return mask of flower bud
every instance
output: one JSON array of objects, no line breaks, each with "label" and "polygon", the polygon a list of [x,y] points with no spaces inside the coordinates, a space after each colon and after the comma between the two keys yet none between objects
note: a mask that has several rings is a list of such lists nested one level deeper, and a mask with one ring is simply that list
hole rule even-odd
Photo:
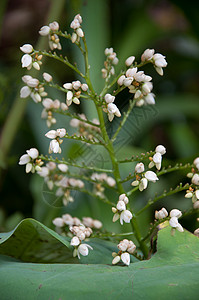
[{"label": "flower bud", "polygon": [[138,163],[137,165],[136,163],[135,170],[136,173],[140,173],[144,172],[144,164],[142,163]]},{"label": "flower bud", "polygon": [[39,32],[39,33],[41,36],[45,36],[49,34],[50,31],[50,27],[48,26],[45,26],[41,27],[41,28]]},{"label": "flower bud", "polygon": [[49,74],[45,72],[44,71],[43,76],[44,80],[47,82],[51,82],[52,80],[52,76]]},{"label": "flower bud", "polygon": [[62,218],[58,217],[56,218],[51,222],[56,226],[59,227],[63,227],[65,224]]},{"label": "flower bud", "polygon": [[130,263],[130,257],[129,253],[126,252],[121,254],[121,258],[122,262],[126,265],[129,265]]},{"label": "flower bud", "polygon": [[33,46],[29,44],[24,44],[21,48],[20,46],[20,50],[24,53],[29,54],[33,52]]},{"label": "flower bud", "polygon": [[125,62],[125,63],[127,67],[131,65],[132,65],[133,61],[134,63],[135,57],[136,56],[131,56],[127,58]]}]

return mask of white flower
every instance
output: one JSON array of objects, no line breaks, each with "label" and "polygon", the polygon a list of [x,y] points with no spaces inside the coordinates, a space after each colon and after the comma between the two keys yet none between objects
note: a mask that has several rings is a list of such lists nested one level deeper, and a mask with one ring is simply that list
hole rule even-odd
[{"label": "white flower", "polygon": [[51,82],[52,80],[52,76],[49,74],[45,72],[44,71],[43,76],[44,80],[47,82]]},{"label": "white flower", "polygon": [[149,95],[144,96],[144,100],[146,104],[153,105],[155,104],[155,94],[151,93],[147,94]]},{"label": "white flower", "polygon": [[173,217],[180,218],[182,216],[182,212],[180,210],[176,209],[172,209],[170,212],[170,217],[172,218]]},{"label": "white flower", "polygon": [[31,159],[29,155],[27,154],[25,154],[21,156],[19,161],[19,165],[23,165],[29,163],[29,162]]},{"label": "white flower", "polygon": [[121,258],[122,262],[126,265],[129,265],[130,263],[130,257],[129,253],[126,252],[121,254]]},{"label": "white flower", "polygon": [[121,194],[119,197],[119,201],[122,201],[126,204],[128,204],[129,200],[127,196],[125,195],[127,194]]},{"label": "white flower", "polygon": [[41,36],[45,36],[49,34],[50,32],[50,27],[48,26],[43,26],[43,28],[42,26],[39,32],[39,33]]},{"label": "white flower", "polygon": [[136,173],[140,173],[144,172],[144,164],[142,163],[138,163],[137,165],[136,163],[135,170]]},{"label": "white flower", "polygon": [[20,96],[21,98],[25,98],[29,96],[31,93],[31,89],[27,86],[25,86],[21,88],[20,92]]},{"label": "white flower", "polygon": [[140,181],[139,186],[139,190],[142,191],[147,188],[148,184],[148,180],[146,178],[142,178]]},{"label": "white flower", "polygon": [[110,94],[106,94],[104,98],[107,104],[112,103],[114,102],[115,98],[115,97]]},{"label": "white flower", "polygon": [[156,211],[155,212],[155,218],[158,219],[163,219],[167,217],[168,215],[168,213],[166,209],[164,208],[160,209],[162,210]]},{"label": "white flower", "polygon": [[66,83],[62,85],[64,86],[63,87],[68,90],[72,89],[73,87],[72,83]]},{"label": "white flower", "polygon": [[120,200],[122,201],[118,201],[117,206],[116,205],[117,210],[121,211],[126,210],[126,206],[124,202],[125,201]]},{"label": "white flower", "polygon": [[55,130],[51,130],[49,131],[44,135],[48,138],[51,139],[55,139],[57,136],[57,131]]},{"label": "white flower", "polygon": [[133,254],[134,250],[135,252],[136,246],[132,241],[129,241],[129,244],[127,250],[130,254]]},{"label": "white flower", "polygon": [[58,164],[58,169],[64,173],[68,171],[68,166],[65,164]]},{"label": "white flower", "polygon": [[121,75],[117,81],[118,85],[122,86],[126,77],[124,76],[126,75]]},{"label": "white flower", "polygon": [[78,237],[76,236],[74,236],[71,240],[70,244],[73,246],[78,246],[80,243],[80,241]]},{"label": "white flower", "polygon": [[199,185],[199,174],[194,174],[192,178],[192,183],[196,185]]},{"label": "white flower", "polygon": [[40,171],[37,172],[38,175],[42,177],[47,177],[49,174],[49,169],[46,167],[42,167]]},{"label": "white flower", "polygon": [[50,142],[49,149],[49,153],[53,153],[51,152],[56,153],[61,153],[61,149],[59,143],[56,139],[54,139]]},{"label": "white flower", "polygon": [[129,245],[129,241],[126,239],[123,240],[117,245],[118,249],[124,252],[126,251]]},{"label": "white flower", "polygon": [[32,57],[28,54],[24,54],[26,55],[23,55],[21,59],[22,67],[23,69],[24,67],[29,68],[32,64]]},{"label": "white flower", "polygon": [[51,222],[56,226],[59,227],[63,227],[65,224],[62,218],[58,217],[56,218]]},{"label": "white flower", "polygon": [[100,229],[102,226],[102,222],[98,220],[93,220],[93,227],[97,229]]},{"label": "white flower", "polygon": [[66,129],[64,128],[60,128],[62,129],[57,129],[56,133],[57,131],[57,136],[60,136],[58,137],[63,138],[66,134]]},{"label": "white flower", "polygon": [[151,181],[155,183],[158,179],[159,180],[157,176],[154,172],[150,171],[147,171],[144,176],[145,176],[145,178],[149,181]]},{"label": "white flower", "polygon": [[80,244],[77,250],[77,254],[79,259],[80,259],[80,254],[84,256],[87,256],[89,252],[88,248],[89,250],[89,247],[92,251],[93,249],[90,245],[86,244]]},{"label": "white flower", "polygon": [[166,153],[166,149],[163,145],[159,145],[155,148],[155,152],[159,152],[162,156],[163,155]]},{"label": "white flower", "polygon": [[121,259],[119,255],[117,255],[117,257],[116,255],[112,261],[112,263],[113,265],[118,263],[120,260]]},{"label": "white flower", "polygon": [[88,85],[84,83],[85,84],[81,84],[81,88],[83,91],[87,91],[88,89]]},{"label": "white flower", "polygon": [[123,221],[126,223],[130,223],[130,222],[132,218],[132,213],[128,210],[123,210],[121,214],[120,215],[120,221],[121,225],[123,225]]},{"label": "white flower", "polygon": [[27,153],[30,157],[30,158],[35,159],[39,156],[39,151],[35,148],[31,148],[31,149],[26,151]]},{"label": "white flower", "polygon": [[84,37],[84,33],[82,29],[81,28],[77,28],[76,32],[79,37]]},{"label": "white flower", "polygon": [[156,167],[158,171],[159,170],[161,169],[162,155],[158,152],[156,152],[153,156],[153,161],[149,164],[151,164],[150,167],[154,165],[154,163]]},{"label": "white flower", "polygon": [[76,90],[77,90],[81,87],[81,83],[78,79],[77,81],[73,81],[72,84],[73,88]]},{"label": "white flower", "polygon": [[116,182],[115,179],[109,176],[108,176],[106,180],[107,184],[112,187],[115,186]]},{"label": "white flower", "polygon": [[128,66],[132,65],[132,64],[134,61],[135,60],[135,56],[131,56],[127,58],[125,62],[126,66]]},{"label": "white flower", "polygon": [[38,86],[39,84],[39,80],[35,78],[29,78],[31,79],[27,80],[27,85],[30,87],[34,87],[34,88]]},{"label": "white flower", "polygon": [[184,230],[182,226],[181,225],[180,223],[179,225],[178,218],[176,217],[171,217],[171,220],[170,218],[169,223],[172,228],[176,228],[179,232],[183,232]]},{"label": "white flower", "polygon": [[115,104],[113,103],[109,103],[107,107],[108,111],[108,115],[109,121],[112,121],[114,117],[115,114],[117,117],[121,117],[121,114],[119,110]]},{"label": "white flower", "polygon": [[153,55],[154,55],[155,51],[154,49],[146,49],[143,53],[141,57],[142,62],[143,61],[147,61],[151,59],[152,59]]},{"label": "white flower", "polygon": [[55,21],[49,24],[50,29],[54,31],[58,31],[59,30],[59,26],[58,22]]},{"label": "white flower", "polygon": [[193,162],[197,169],[199,170],[199,157],[197,157]]},{"label": "white flower", "polygon": [[24,53],[29,54],[33,52],[33,46],[29,44],[24,44],[24,45],[20,47],[20,50]]},{"label": "white flower", "polygon": [[126,76],[128,77],[132,77],[132,78],[136,75],[137,71],[137,67],[133,67],[135,68],[129,68],[126,72]]}]

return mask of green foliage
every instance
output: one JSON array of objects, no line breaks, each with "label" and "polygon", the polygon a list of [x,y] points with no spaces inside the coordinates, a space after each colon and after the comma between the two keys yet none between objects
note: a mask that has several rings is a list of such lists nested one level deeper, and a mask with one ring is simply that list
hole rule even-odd
[{"label": "green foliage", "polygon": [[[133,299],[169,299],[197,299],[198,289],[198,284],[197,280],[199,273],[198,251],[199,243],[198,238],[186,231],[182,233],[176,231],[173,237],[169,226],[159,231],[158,235],[157,252],[150,260],[132,263],[129,267],[104,265],[52,264],[30,263],[25,263],[7,256],[1,256],[1,271],[0,275],[1,287],[1,299],[27,299],[27,294],[29,299],[66,299],[70,298],[77,299],[120,299],[124,298],[129,299],[133,296]],[[32,220],[26,220],[18,226],[28,227],[33,224],[38,226],[38,233],[40,237],[44,236],[43,229],[47,232],[45,236],[49,241],[52,248],[51,252],[54,253],[54,239],[59,240],[68,253],[67,243],[50,230],[38,223]],[[11,234],[5,237],[7,241],[11,238]],[[26,243],[27,249],[33,244]],[[105,251],[104,256],[108,254]],[[35,252],[35,256],[39,253]],[[5,241],[0,248],[2,248]]]}]

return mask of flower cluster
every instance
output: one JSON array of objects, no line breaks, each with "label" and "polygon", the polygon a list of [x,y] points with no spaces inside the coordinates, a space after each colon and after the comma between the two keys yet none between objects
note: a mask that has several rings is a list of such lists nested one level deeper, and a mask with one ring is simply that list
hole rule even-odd
[{"label": "flower cluster", "polygon": [[89,252],[89,247],[92,251],[93,249],[90,245],[83,243],[85,244],[81,243],[92,234],[92,230],[90,227],[86,227],[82,224],[78,225],[80,226],[72,226],[71,225],[70,230],[74,235],[74,236],[71,240],[70,244],[74,247],[73,256],[74,257],[78,256],[79,260],[80,258],[80,254],[84,256],[87,256]]},{"label": "flower cluster", "polygon": [[182,212],[180,210],[176,209],[172,209],[170,212],[169,217],[170,215],[170,219],[169,222],[170,226],[174,229],[176,229],[180,232],[183,232],[184,230],[180,223],[179,224],[178,219],[182,216]]},{"label": "flower cluster", "polygon": [[48,36],[49,40],[49,46],[51,50],[57,49],[60,50],[62,49],[58,35],[56,34],[59,30],[59,26],[58,22],[54,21],[47,26],[46,25],[42,27],[41,28],[39,32],[40,35],[43,36]]},{"label": "flower cluster", "polygon": [[104,183],[111,187],[114,187],[116,183],[115,179],[113,177],[109,176],[105,173],[93,173],[91,176],[91,180],[96,181],[96,184],[94,184],[94,193],[100,197],[103,197],[104,187],[101,185]]},{"label": "flower cluster", "polygon": [[66,130],[64,128],[60,128],[62,129],[52,130],[49,131],[44,135],[48,138],[53,140],[50,142],[49,149],[49,153],[61,153],[61,149],[60,144],[64,141],[59,138],[63,138],[66,134]]},{"label": "flower cluster", "polygon": [[164,56],[161,54],[157,53],[156,54],[154,49],[146,49],[142,55],[141,57],[141,61],[144,62],[149,62],[153,63],[154,66],[158,74],[162,76],[163,74],[163,68],[167,66],[167,63]]},{"label": "flower cluster", "polygon": [[23,86],[20,91],[20,97],[22,98],[26,98],[29,96],[32,98],[35,103],[41,102],[42,101],[42,97],[46,97],[47,95],[42,84],[40,84],[39,80],[29,75],[24,75],[22,78],[23,82],[27,85],[25,86]]},{"label": "flower cluster", "polygon": [[[182,216],[182,212],[180,210],[176,209],[172,209],[170,212],[169,217],[170,217],[169,221],[169,225],[173,228],[171,229],[176,229],[180,232],[183,232],[184,230],[180,223],[179,224],[178,219]],[[157,220],[161,220],[166,218],[168,217],[168,213],[166,209],[164,208],[160,209],[162,210],[156,211],[155,212],[155,217]]]},{"label": "flower cluster", "polygon": [[27,149],[27,154],[25,154],[21,156],[19,161],[19,165],[26,165],[26,173],[32,172],[33,174],[36,171],[40,171],[43,164],[42,160],[40,159],[38,159],[39,153],[39,152],[36,148],[32,148],[28,150]]},{"label": "flower cluster", "polygon": [[107,81],[110,77],[110,76],[115,74],[115,70],[113,65],[117,65],[119,61],[117,57],[116,52],[114,52],[113,48],[106,48],[104,52],[107,58],[104,63],[105,68],[102,68],[102,77],[106,79]]},{"label": "flower cluster", "polygon": [[109,121],[112,121],[114,117],[114,116],[121,117],[121,114],[117,106],[113,103],[115,99],[115,96],[111,95],[112,94],[107,93],[104,98],[105,100],[105,104],[106,102],[104,109],[103,107],[104,112],[108,113],[108,117]]},{"label": "flower cluster", "polygon": [[73,83],[67,83],[63,84],[63,87],[67,90],[66,97],[66,102],[67,106],[69,106],[73,103],[72,102],[78,105],[80,104],[80,100],[79,99],[83,90],[84,93],[85,91],[86,93],[88,89],[88,85],[85,83],[82,84],[79,80],[75,81],[71,82]]},{"label": "flower cluster", "polygon": [[[77,136],[82,136],[90,140],[95,140],[95,136],[100,133],[100,128],[98,127],[99,123],[99,120],[95,118],[91,121],[92,123],[98,125],[96,126],[95,126],[80,120],[75,118],[73,118],[72,120],[71,118],[70,125],[73,127],[78,129],[78,132]],[[83,114],[79,114],[79,117],[83,120],[87,121],[87,119],[85,115]]]},{"label": "flower cluster", "polygon": [[80,38],[84,37],[84,33],[81,27],[82,19],[81,15],[79,14],[77,14],[74,18],[70,25],[71,28],[75,30],[74,31],[71,37],[71,39],[72,43],[79,42]]},{"label": "flower cluster", "polygon": [[24,54],[21,59],[22,67],[23,68],[27,68],[27,70],[30,70],[33,66],[36,70],[40,70],[40,67],[42,63],[42,61],[41,61],[43,56],[42,55],[34,54],[34,50],[32,45],[30,44],[24,44],[24,45],[20,47],[20,49]]},{"label": "flower cluster", "polygon": [[155,155],[154,153],[153,157],[149,157],[150,162],[148,167],[151,168],[154,166],[158,169],[156,170],[160,170],[161,168],[162,158],[162,154],[163,156],[166,152],[166,148],[162,145],[158,145],[155,149]]},{"label": "flower cluster", "polygon": [[129,265],[130,263],[130,254],[133,254],[136,248],[136,246],[132,241],[125,239],[121,241],[117,246],[120,251],[118,253],[114,252],[113,251],[112,255],[114,258],[112,262],[112,264],[116,264],[121,260],[125,265]]},{"label": "flower cluster", "polygon": [[56,119],[57,118],[53,117],[53,110],[56,110],[61,109],[62,111],[66,111],[68,108],[66,104],[62,102],[61,102],[57,99],[53,100],[49,98],[44,98],[42,102],[42,104],[44,108],[42,111],[41,116],[42,119],[46,119],[46,123],[48,127],[50,127],[54,124],[56,123]]},{"label": "flower cluster", "polygon": [[112,207],[112,211],[114,214],[113,218],[113,222],[116,222],[119,218],[120,220],[121,225],[123,225],[123,220],[126,223],[130,223],[130,222],[132,218],[133,217],[131,212],[130,211],[126,209],[126,205],[127,205],[129,201],[128,197],[124,194],[121,194],[117,203],[116,207]]},{"label": "flower cluster", "polygon": [[[140,191],[142,191],[147,188],[148,184],[148,181],[154,182],[154,183],[158,180],[159,180],[155,172],[151,171],[149,171],[143,172],[145,171],[145,167],[143,163],[141,162],[136,164],[135,169],[136,180],[135,180],[130,184],[133,186],[138,186]],[[157,166],[156,167],[159,171],[161,167],[162,157],[166,152],[166,148],[162,145],[158,145],[155,149],[155,155],[154,153],[153,157],[149,157],[150,162],[148,166],[150,168],[152,168],[153,166]]]},{"label": "flower cluster", "polygon": [[194,209],[198,209],[199,207],[199,189],[196,187],[199,186],[199,157],[197,157],[193,162],[194,167],[192,168],[191,172],[187,174],[187,177],[191,179],[193,187],[189,187],[189,188],[186,192],[185,198],[192,198],[193,207]]}]

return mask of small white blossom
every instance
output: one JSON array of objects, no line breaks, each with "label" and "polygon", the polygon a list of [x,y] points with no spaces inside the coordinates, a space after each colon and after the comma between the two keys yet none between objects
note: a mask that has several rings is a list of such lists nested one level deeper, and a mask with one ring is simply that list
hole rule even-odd
[{"label": "small white blossom", "polygon": [[84,256],[87,256],[89,252],[89,247],[92,251],[93,249],[90,245],[86,244],[80,244],[77,250],[77,255],[80,260],[80,254]]},{"label": "small white blossom", "polygon": [[51,82],[52,80],[52,76],[49,74],[45,72],[44,71],[43,76],[44,80],[47,82]]},{"label": "small white blossom", "polygon": [[123,210],[121,214],[120,215],[120,221],[121,225],[123,225],[123,221],[126,223],[130,223],[130,222],[132,218],[132,213],[128,210]]},{"label": "small white blossom", "polygon": [[23,98],[27,98],[31,93],[31,89],[27,86],[25,86],[21,88],[20,93],[20,97]]},{"label": "small white blossom", "polygon": [[112,103],[114,102],[115,98],[115,96],[113,96],[110,94],[106,94],[104,98],[107,104]]},{"label": "small white blossom", "polygon": [[148,171],[145,173],[145,177],[148,181],[155,182],[158,180],[159,180],[157,176],[154,172],[150,171]]},{"label": "small white blossom", "polygon": [[77,236],[74,236],[71,240],[70,244],[73,246],[78,246],[81,242]]},{"label": "small white blossom", "polygon": [[124,76],[126,75],[121,75],[117,81],[118,85],[122,86],[126,77]]},{"label": "small white blossom", "polygon": [[162,210],[156,211],[155,212],[155,218],[158,219],[163,219],[167,217],[168,215],[168,213],[166,209],[164,208],[160,209]]},{"label": "small white blossom", "polygon": [[48,26],[45,26],[41,27],[41,28],[39,32],[40,35],[43,36],[47,36],[50,32],[50,27]]},{"label": "small white blossom", "polygon": [[170,212],[170,217],[172,218],[173,217],[180,218],[182,216],[182,212],[180,210],[176,209],[172,209]]},{"label": "small white blossom", "polygon": [[54,140],[51,140],[49,147],[49,153],[53,153],[51,152],[56,153],[61,153],[61,149],[59,143],[56,139],[52,139]]},{"label": "small white blossom", "polygon": [[163,155],[166,153],[166,149],[163,145],[159,145],[155,148],[155,152],[159,152],[162,156]]},{"label": "small white blossom", "polygon": [[51,222],[57,227],[63,227],[65,224],[62,218],[58,217],[56,218]]},{"label": "small white blossom", "polygon": [[119,200],[116,206],[117,210],[121,211],[126,210],[126,206],[124,202],[125,201]]},{"label": "small white blossom", "polygon": [[20,49],[23,53],[28,54],[32,53],[33,51],[33,46],[29,44],[25,44],[21,47],[20,48]]},{"label": "small white blossom", "polygon": [[59,26],[58,22],[55,21],[49,24],[49,28],[53,31],[58,31],[59,30]]},{"label": "small white blossom", "polygon": [[199,185],[199,173],[198,175],[197,173],[193,175],[192,179],[192,183],[196,185]]},{"label": "small white blossom", "polygon": [[133,64],[134,60],[135,60],[135,56],[131,56],[127,58],[125,62],[125,63],[127,67]]},{"label": "small white blossom", "polygon": [[153,49],[146,49],[142,55],[141,58],[142,61],[146,61],[151,60],[155,52],[155,50]]},{"label": "small white blossom", "polygon": [[130,263],[130,257],[129,253],[126,252],[121,254],[121,259],[124,264],[128,266]]},{"label": "small white blossom", "polygon": [[65,164],[58,164],[58,169],[62,172],[64,173],[68,171],[68,166]]},{"label": "small white blossom", "polygon": [[137,165],[136,163],[135,170],[136,173],[140,173],[144,172],[144,164],[142,163],[138,163]]},{"label": "small white blossom", "polygon": [[128,204],[129,200],[127,196],[125,195],[127,194],[121,194],[119,197],[119,201],[122,201],[126,204]]},{"label": "small white blossom", "polygon": [[148,184],[148,180],[146,178],[142,178],[140,181],[139,186],[139,190],[142,191],[147,188]]},{"label": "small white blossom", "polygon": [[32,64],[32,57],[28,54],[26,54],[22,56],[21,60],[22,66],[22,68],[26,67],[26,68],[30,69]]}]

